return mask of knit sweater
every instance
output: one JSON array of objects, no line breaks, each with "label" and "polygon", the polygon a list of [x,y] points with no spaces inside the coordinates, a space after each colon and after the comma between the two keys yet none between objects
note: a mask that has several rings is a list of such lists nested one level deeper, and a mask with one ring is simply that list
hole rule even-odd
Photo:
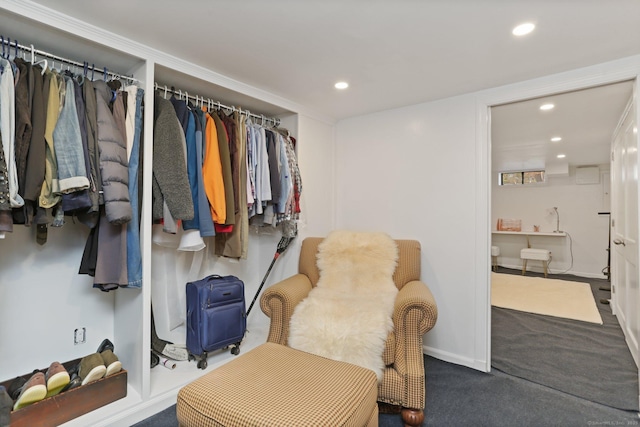
[{"label": "knit sweater", "polygon": [[177,117],[173,106],[170,101],[156,95],[155,100],[153,158],[153,217],[155,221],[163,218],[163,201],[167,206],[173,219],[189,220],[194,218],[194,206],[191,194],[187,173],[185,155],[185,136],[181,125]]}]

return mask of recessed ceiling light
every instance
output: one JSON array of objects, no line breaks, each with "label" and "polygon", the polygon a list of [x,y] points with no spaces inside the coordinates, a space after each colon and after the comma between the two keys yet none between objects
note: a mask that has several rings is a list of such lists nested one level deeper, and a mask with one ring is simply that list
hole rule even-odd
[{"label": "recessed ceiling light", "polygon": [[566,157],[566,155],[564,154],[559,154],[558,153],[557,158],[561,159]]},{"label": "recessed ceiling light", "polygon": [[349,85],[347,82],[341,81],[342,82],[338,82],[334,85],[336,89],[340,89],[341,90],[345,89],[349,87]]},{"label": "recessed ceiling light", "polygon": [[517,26],[512,30],[512,34],[516,36],[522,36],[530,33],[534,30],[535,26],[533,23],[524,23]]},{"label": "recessed ceiling light", "polygon": [[553,109],[555,107],[554,104],[550,103],[546,103],[548,104],[544,104],[539,107],[541,111],[542,110],[545,111]]},{"label": "recessed ceiling light", "polygon": [[551,140],[553,142],[558,142],[562,140],[562,138],[558,136],[554,137],[552,137]]}]

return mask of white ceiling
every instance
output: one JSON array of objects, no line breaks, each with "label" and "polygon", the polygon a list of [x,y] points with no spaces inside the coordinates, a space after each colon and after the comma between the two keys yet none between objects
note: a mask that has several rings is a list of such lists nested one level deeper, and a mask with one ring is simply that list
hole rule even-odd
[{"label": "white ceiling", "polygon": [[[225,0],[191,1],[161,0],[147,1],[113,0],[106,2],[67,0],[39,0],[35,2],[265,90],[338,119],[452,96],[582,67],[640,53],[640,1],[636,0],[312,0]],[[512,27],[524,21],[536,22],[537,28],[530,36],[518,39],[511,34]],[[333,88],[334,82],[345,79],[352,85],[347,91],[339,92]]]},{"label": "white ceiling", "polygon": [[[36,0],[37,3],[282,97],[336,120],[382,110],[435,100],[579,68],[640,53],[640,0],[264,0],[152,1],[111,0],[107,2],[67,0]],[[517,38],[510,33],[514,26],[525,21],[535,22],[536,30],[528,36]],[[522,135],[518,143],[530,147],[544,134]],[[344,91],[335,90],[332,85],[339,80],[347,80],[351,87]],[[504,130],[508,138],[493,145],[503,145],[515,138],[513,131]],[[592,140],[583,123],[581,141]]]},{"label": "white ceiling", "polygon": [[[567,164],[571,166],[601,165],[609,162],[612,137],[633,91],[633,81],[628,81],[613,84],[498,106],[491,108],[492,138],[492,169],[496,171],[510,171],[544,169],[550,165]],[[548,111],[540,111],[539,106],[551,102],[555,107]],[[563,138],[558,143],[550,140],[555,136]],[[558,159],[557,154],[565,154],[565,159]]]}]

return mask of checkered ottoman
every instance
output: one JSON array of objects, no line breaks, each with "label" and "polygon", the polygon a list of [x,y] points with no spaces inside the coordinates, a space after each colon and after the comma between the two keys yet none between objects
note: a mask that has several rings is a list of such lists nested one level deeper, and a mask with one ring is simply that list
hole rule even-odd
[{"label": "checkered ottoman", "polygon": [[223,426],[227,427],[282,426],[324,426],[328,427],[349,426],[378,426],[377,380],[373,371],[354,365],[317,356],[274,343],[265,343],[183,387],[177,395],[177,418],[181,427]]}]

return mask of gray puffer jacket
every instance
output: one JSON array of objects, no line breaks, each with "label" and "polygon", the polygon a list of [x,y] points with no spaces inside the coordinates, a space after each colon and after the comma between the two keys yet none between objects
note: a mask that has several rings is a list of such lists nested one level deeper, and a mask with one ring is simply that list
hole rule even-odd
[{"label": "gray puffer jacket", "polygon": [[112,92],[105,82],[101,81],[93,82],[96,95],[97,109],[97,136],[99,151],[99,159],[106,216],[108,221],[113,224],[123,224],[129,222],[132,217],[132,208],[130,202],[128,187],[128,161],[125,138],[118,129],[108,105],[112,97]]}]

